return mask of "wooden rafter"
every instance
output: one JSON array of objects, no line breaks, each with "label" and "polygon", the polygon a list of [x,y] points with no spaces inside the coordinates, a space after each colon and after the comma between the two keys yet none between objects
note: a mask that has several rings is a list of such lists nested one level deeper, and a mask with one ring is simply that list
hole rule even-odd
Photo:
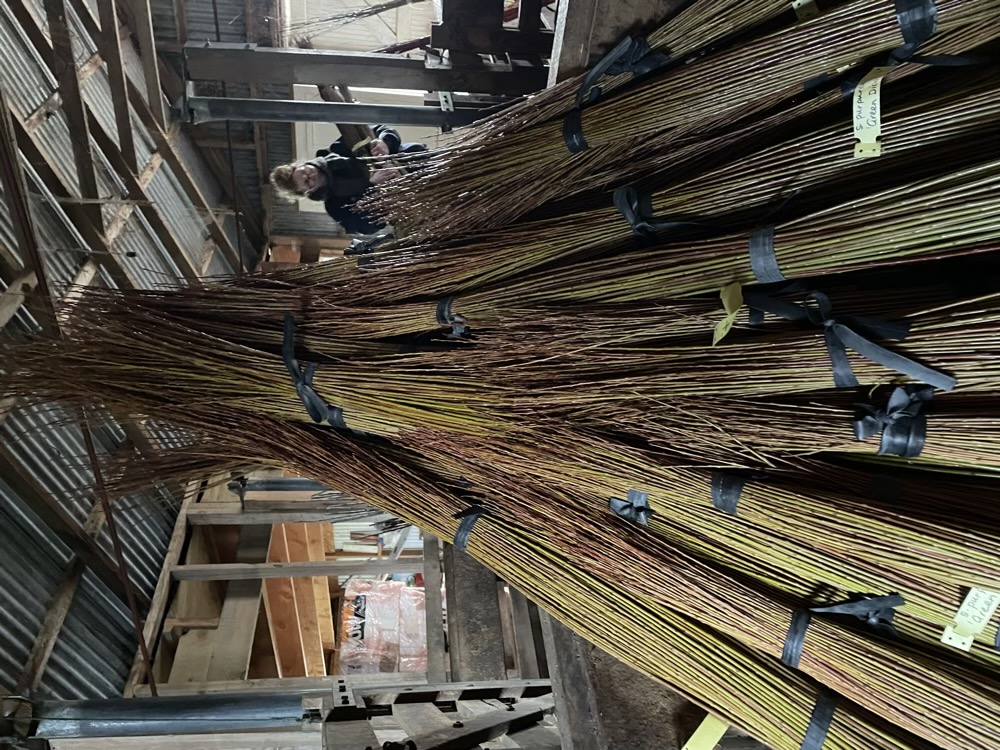
[{"label": "wooden rafter", "polygon": [[138,173],[138,168],[127,93],[126,78],[122,56],[116,0],[98,0],[98,7],[101,29],[99,40],[99,48],[107,64],[108,78],[112,96],[119,147],[123,159],[133,173]]},{"label": "wooden rafter", "polygon": [[160,80],[159,68],[152,22],[152,14],[149,0],[128,0],[132,18],[130,25],[136,36],[142,61],[145,82],[149,100],[148,107],[152,120],[160,130],[165,130],[167,123],[167,119],[163,93]]},{"label": "wooden rafter", "polygon": [[66,116],[79,183],[80,194],[83,199],[95,202],[85,205],[84,211],[98,231],[104,231],[100,204],[95,201],[99,198],[97,181],[89,135],[89,126],[81,93],[64,0],[43,0],[45,8],[52,48],[53,71],[58,82],[63,111]]}]

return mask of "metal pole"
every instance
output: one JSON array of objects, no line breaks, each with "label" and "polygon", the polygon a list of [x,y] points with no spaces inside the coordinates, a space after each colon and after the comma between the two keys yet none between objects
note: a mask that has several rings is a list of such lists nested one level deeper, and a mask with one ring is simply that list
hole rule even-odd
[{"label": "metal pole", "polygon": [[406,125],[447,128],[467,125],[483,117],[477,110],[459,110],[447,112],[440,109],[425,106],[375,105],[352,103],[205,97],[194,96],[187,99],[186,106],[190,124],[197,124],[220,121],[323,122],[354,124],[384,123],[390,125]]},{"label": "metal pole", "polygon": [[38,722],[35,737],[48,739],[82,737],[120,737],[264,730],[301,726],[304,716],[301,694],[290,693],[242,694],[219,693],[210,695],[80,701],[42,701],[36,704],[33,719]]},{"label": "metal pole", "polygon": [[293,477],[274,479],[247,479],[245,485],[238,481],[228,483],[228,490],[238,494],[242,489],[248,492],[324,492],[329,489],[326,485],[309,479]]}]

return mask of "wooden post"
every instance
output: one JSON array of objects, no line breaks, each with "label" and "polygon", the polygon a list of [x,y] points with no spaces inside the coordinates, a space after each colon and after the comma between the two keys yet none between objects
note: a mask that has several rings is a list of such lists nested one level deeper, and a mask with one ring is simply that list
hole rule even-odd
[{"label": "wooden post", "polygon": [[423,573],[425,593],[425,607],[427,646],[427,674],[429,682],[442,682],[446,680],[446,666],[445,637],[443,623],[443,613],[442,591],[443,579],[441,565],[440,540],[433,535],[423,534]]}]

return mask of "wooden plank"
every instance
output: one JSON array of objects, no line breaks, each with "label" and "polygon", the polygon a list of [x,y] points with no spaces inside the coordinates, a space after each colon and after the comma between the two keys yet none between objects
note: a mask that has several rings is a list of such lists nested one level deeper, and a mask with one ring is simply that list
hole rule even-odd
[{"label": "wooden plank", "polygon": [[542,615],[542,626],[557,715],[560,723],[563,750],[604,750],[608,747],[603,736],[603,728],[596,690],[592,679],[584,642],[562,625],[547,615]]},{"label": "wooden plank", "polygon": [[249,501],[244,507],[238,502],[225,501],[193,508],[188,521],[193,525],[270,525],[286,523],[308,523],[325,521],[329,523],[334,520],[343,520],[335,512],[327,510],[314,510],[310,509],[298,510],[291,508],[284,510],[257,509]]},{"label": "wooden plank", "polygon": [[[136,203],[130,202],[121,206],[109,222],[105,235],[108,244],[113,246],[136,209]],[[163,157],[154,151],[149,161],[138,176],[138,183],[145,191],[163,162]]]},{"label": "wooden plank", "polygon": [[262,598],[259,610],[247,679],[278,678],[280,675],[266,611],[266,607]]},{"label": "wooden plank", "polygon": [[86,567],[80,557],[74,557],[71,561],[64,580],[57,590],[49,603],[40,631],[34,642],[30,655],[15,688],[14,693],[37,690],[41,682],[50,657],[60,634],[63,625],[71,607]]},{"label": "wooden plank", "polygon": [[452,680],[498,680],[506,678],[502,633],[495,575],[468,555],[447,544],[444,551],[444,566],[447,589],[448,627]]},{"label": "wooden plank", "polygon": [[510,595],[505,582],[497,580],[497,589],[502,630],[505,659],[505,668],[509,671],[519,671],[518,664],[518,655],[517,640],[515,632],[513,608]]},{"label": "wooden plank", "polygon": [[[165,554],[162,568],[146,616],[143,629],[143,636],[150,651],[150,658],[154,658],[155,651],[162,622],[166,614],[169,595],[172,582],[170,571],[179,561],[187,534],[186,516],[190,508],[197,500],[200,481],[194,481],[189,484],[184,498],[181,504]],[[130,698],[135,687],[145,677],[145,667],[141,653],[137,649],[126,683],[124,695]]]},{"label": "wooden plank", "polygon": [[511,603],[520,677],[524,679],[535,679],[540,677],[538,656],[536,651],[528,600],[518,591],[512,587],[509,590]]},{"label": "wooden plank", "polygon": [[429,682],[442,682],[446,680],[446,660],[442,592],[443,579],[441,566],[440,541],[436,536],[425,533],[423,537],[423,572],[425,592],[425,608],[427,643],[427,673]]},{"label": "wooden plank", "polygon": [[52,739],[50,746],[52,750],[135,750],[139,748],[146,750],[322,750],[322,734],[317,731],[271,731],[256,733],[233,733],[194,735],[163,735],[115,738]]},{"label": "wooden plank", "polygon": [[128,0],[132,18],[130,24],[136,36],[143,65],[144,78],[148,95],[148,110],[157,128],[164,131],[167,121],[163,92],[160,81],[159,69],[155,46],[150,0]]},{"label": "wooden plank", "polygon": [[122,56],[116,0],[98,0],[98,9],[101,27],[100,48],[103,57],[107,64],[108,81],[112,97],[119,148],[123,159],[133,173],[138,173],[138,168],[130,112],[127,95],[126,76]]},{"label": "wooden plank", "polygon": [[[289,577],[264,580],[264,602],[280,678],[306,677],[306,663],[302,643],[294,588]],[[277,562],[288,562],[289,556],[284,526],[278,525],[273,527],[271,541],[267,560]]]},{"label": "wooden plank", "polygon": [[422,571],[422,560],[410,561],[405,559],[397,561],[338,562],[334,561],[249,564],[236,563],[222,564],[193,564],[176,566],[172,572],[175,580],[188,581],[254,580],[259,579],[339,576],[378,575],[386,573],[417,573]]},{"label": "wooden plank", "polygon": [[37,277],[34,271],[23,275],[12,281],[0,296],[0,327],[6,326],[15,315],[27,296],[37,285]]},{"label": "wooden plank", "polygon": [[[336,633],[334,613],[331,604],[329,578],[321,577],[314,577],[312,581],[322,644],[325,660],[336,649]],[[307,533],[309,561],[325,561],[325,544],[323,536],[323,528],[331,525],[320,523],[305,524]]]},{"label": "wooden plank", "polygon": [[[231,581],[228,586],[220,617],[219,627],[215,633],[215,638],[206,680],[211,681],[243,680],[247,678],[261,601],[262,583],[256,580]],[[249,562],[266,559],[271,529],[246,527],[241,530],[236,556],[237,561]]]},{"label": "wooden plank", "polygon": [[[81,93],[64,0],[44,0],[44,4],[53,54],[53,71],[58,82],[63,111],[71,135],[72,149],[78,177],[80,194],[83,199],[95,201],[99,198],[97,180],[90,143],[88,122]],[[82,210],[98,230],[104,230],[100,204],[92,203],[84,206]]]},{"label": "wooden plank", "polygon": [[170,673],[168,684],[200,683],[207,681],[208,671],[215,642],[216,630],[192,630],[180,636]]},{"label": "wooden plank", "polygon": [[[221,616],[222,599],[220,587],[213,581],[193,580],[179,582],[176,595],[170,609],[170,616],[176,618],[212,618]],[[205,527],[196,527],[191,530],[185,561],[187,565],[198,565],[210,563],[212,558],[212,543],[209,530]],[[175,562],[168,573],[173,581],[172,571],[179,565]]]},{"label": "wooden plank", "polygon": [[163,621],[163,631],[166,632],[176,630],[208,629],[213,630],[219,628],[220,617],[198,618],[181,618],[168,616]]},{"label": "wooden plank", "polygon": [[[326,674],[326,667],[316,599],[315,579],[311,577],[294,577],[292,581],[295,597],[299,629],[306,669],[306,676],[322,676]],[[283,527],[290,561],[294,563],[309,563],[309,544],[306,524],[284,524]]]}]

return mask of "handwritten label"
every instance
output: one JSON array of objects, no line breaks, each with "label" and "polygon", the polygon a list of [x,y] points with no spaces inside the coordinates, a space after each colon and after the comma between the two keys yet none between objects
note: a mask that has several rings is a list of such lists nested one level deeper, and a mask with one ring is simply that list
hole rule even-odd
[{"label": "handwritten label", "polygon": [[681,750],[713,750],[723,737],[728,728],[729,724],[709,713],[695,732]]},{"label": "handwritten label", "polygon": [[735,322],[738,313],[743,303],[741,284],[736,281],[723,288],[720,293],[724,308],[727,314],[724,318],[717,323],[714,330],[712,345],[716,345],[728,334]]},{"label": "handwritten label", "polygon": [[945,628],[944,633],[941,638],[941,642],[967,652],[971,650],[975,637],[985,629],[1000,605],[1000,593],[978,588],[972,588],[960,607],[954,618],[954,624]]},{"label": "handwritten label", "polygon": [[879,67],[874,69],[859,82],[855,90],[853,100],[853,121],[854,135],[857,140],[855,147],[855,158],[869,158],[881,156],[881,88],[883,78],[892,69],[887,67]]}]

